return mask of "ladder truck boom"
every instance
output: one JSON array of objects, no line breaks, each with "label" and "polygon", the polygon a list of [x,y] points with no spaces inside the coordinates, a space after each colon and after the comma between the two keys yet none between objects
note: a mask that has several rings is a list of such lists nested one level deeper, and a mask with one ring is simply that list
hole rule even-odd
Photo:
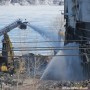
[{"label": "ladder truck boom", "polygon": [[5,27],[0,30],[0,36],[6,33],[19,26],[20,29],[26,29],[26,23],[28,22],[23,22],[19,19],[20,20],[17,20],[14,22]]}]

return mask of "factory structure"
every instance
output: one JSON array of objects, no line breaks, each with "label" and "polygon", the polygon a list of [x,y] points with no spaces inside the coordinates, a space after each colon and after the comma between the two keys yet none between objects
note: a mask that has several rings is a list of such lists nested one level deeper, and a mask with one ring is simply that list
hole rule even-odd
[{"label": "factory structure", "polygon": [[80,55],[82,61],[81,61],[82,63],[81,64],[83,68],[84,75],[89,78],[90,78],[90,0],[64,0],[64,17],[66,21],[66,25],[65,26],[66,30],[65,35],[65,45],[69,43],[73,43],[74,42],[79,43],[79,47]]}]

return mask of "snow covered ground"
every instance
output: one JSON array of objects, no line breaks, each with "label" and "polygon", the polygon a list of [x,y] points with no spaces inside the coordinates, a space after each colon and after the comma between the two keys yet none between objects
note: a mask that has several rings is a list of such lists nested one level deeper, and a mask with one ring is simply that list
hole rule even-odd
[{"label": "snow covered ground", "polygon": [[[13,43],[14,42],[33,42],[48,41],[48,40],[53,41],[58,41],[58,32],[61,26],[60,22],[64,19],[62,17],[61,14],[61,10],[64,10],[64,7],[62,6],[50,6],[46,5],[46,6],[41,5],[39,6],[22,6],[24,7],[20,6],[0,6],[0,29],[19,18],[23,20],[26,19],[27,19],[27,21],[31,24],[29,25],[33,28],[28,27],[27,30],[21,30],[17,28],[13,30],[8,33],[10,36],[10,38],[13,44],[13,47],[28,47],[26,46],[31,47],[31,46],[35,47],[56,47],[60,45],[60,43],[58,42],[54,42],[46,43],[48,42],[42,43]],[[43,53],[40,51],[36,53],[49,54],[53,53],[53,51],[51,50],[47,50],[49,51],[43,51]],[[28,53],[28,51],[24,52],[22,50],[21,54]],[[0,47],[1,49],[1,45],[0,43]],[[0,42],[1,44],[1,39]]]}]

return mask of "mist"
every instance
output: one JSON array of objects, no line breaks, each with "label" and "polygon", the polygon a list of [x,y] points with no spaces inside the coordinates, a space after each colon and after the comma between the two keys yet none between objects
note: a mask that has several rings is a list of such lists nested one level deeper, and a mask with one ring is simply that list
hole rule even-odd
[{"label": "mist", "polygon": [[[43,80],[58,80],[65,81],[63,80],[76,81],[83,80],[84,79],[81,65],[81,58],[79,56],[79,50],[78,50],[72,49],[74,50],[60,50],[57,54],[51,61],[48,65],[47,68],[43,74],[41,78]],[[70,46],[71,47],[77,47],[78,49],[79,45],[75,43],[71,43],[66,46],[62,48],[65,49],[65,48]]]}]

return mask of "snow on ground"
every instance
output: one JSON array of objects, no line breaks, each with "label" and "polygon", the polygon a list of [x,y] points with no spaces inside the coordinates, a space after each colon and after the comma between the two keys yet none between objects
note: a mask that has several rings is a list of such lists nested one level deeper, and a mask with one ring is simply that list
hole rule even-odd
[{"label": "snow on ground", "polygon": [[[31,25],[31,26],[35,28],[32,28],[28,27],[27,30],[20,30],[17,28],[9,32],[10,38],[12,42],[38,42],[48,40],[53,41],[51,40],[56,41],[54,40],[58,41],[58,33],[60,25],[56,26],[57,25],[56,22],[58,23],[57,20],[62,20],[61,17],[61,11],[59,11],[64,9],[64,7],[62,6],[47,6],[41,5],[39,6],[22,6],[24,7],[20,6],[0,6],[0,29],[7,25],[8,24],[16,20],[17,19],[21,18],[22,20],[27,19],[27,20]],[[27,43],[29,44],[25,43],[21,43],[23,44],[19,43],[17,44],[13,43],[13,46],[16,47],[24,47],[29,46],[29,47],[33,46],[38,47],[56,47],[61,44],[53,42],[51,43]],[[43,51],[43,54],[46,54],[48,52],[49,54],[53,52],[49,50],[50,51]],[[42,33],[42,35],[40,35],[41,33],[39,32],[43,31],[42,32],[44,31],[44,33]],[[37,30],[36,30],[38,27],[38,33],[36,32]],[[20,52],[23,54],[24,54],[24,52]],[[42,53],[40,50],[39,53]],[[27,52],[29,51],[25,52],[25,53],[29,53]],[[0,46],[1,48],[1,43]]]}]

